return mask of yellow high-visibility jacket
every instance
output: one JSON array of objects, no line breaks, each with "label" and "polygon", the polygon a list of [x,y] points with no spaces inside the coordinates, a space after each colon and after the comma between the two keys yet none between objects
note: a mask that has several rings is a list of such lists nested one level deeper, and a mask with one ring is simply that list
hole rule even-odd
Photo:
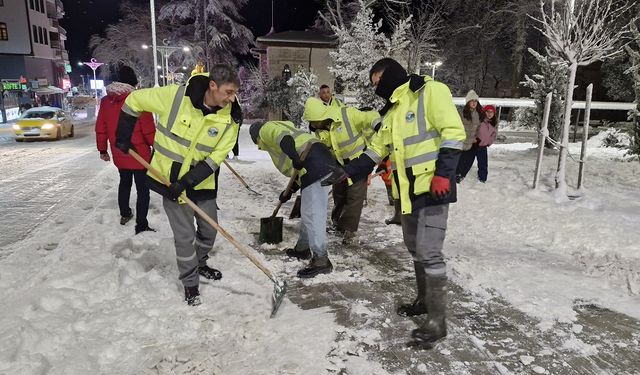
[{"label": "yellow high-visibility jacket", "polygon": [[[169,86],[136,90],[128,96],[122,109],[125,113],[137,117],[143,112],[152,112],[158,116],[154,145],[154,154],[150,164],[172,183],[185,175],[191,167],[202,161],[206,162],[209,166],[215,172],[234,146],[237,138],[239,124],[235,123],[231,116],[231,103],[215,113],[204,116],[202,111],[193,106],[190,98],[185,95],[186,86],[168,85]],[[214,172],[208,177],[192,188],[196,191],[201,190],[216,190]],[[202,75],[202,73],[191,78],[187,84],[193,79]],[[150,172],[149,177],[156,179]]]},{"label": "yellow high-visibility jacket", "polygon": [[[258,148],[268,152],[276,168],[284,175],[288,177],[292,175],[294,169],[291,159],[281,150],[280,143],[285,136],[289,135],[293,137],[298,154],[301,155],[308,144],[318,142],[316,138],[310,134],[296,128],[292,122],[286,121],[267,121],[260,129],[258,140]],[[305,168],[299,171],[298,178],[306,173]]]},{"label": "yellow high-visibility jacket", "polygon": [[376,111],[370,111],[364,112],[352,107],[347,107],[327,106],[318,98],[311,97],[306,101],[303,115],[303,119],[307,121],[322,121],[328,119],[332,120],[331,128],[327,131],[319,131],[317,135],[320,140],[331,150],[334,156],[340,164],[344,165],[346,161],[357,158],[365,149],[368,143],[367,136],[373,133],[373,129],[380,120],[380,114]]},{"label": "yellow high-visibility jacket", "polygon": [[436,162],[441,148],[461,150],[466,136],[465,131],[452,99],[450,91],[446,85],[427,76],[422,87],[415,91],[410,89],[410,81],[396,88],[389,101],[394,104],[385,115],[380,129],[373,136],[370,144],[365,152],[376,164],[389,155],[395,175],[393,187],[394,198],[400,199],[402,214],[410,214],[412,210],[412,198],[429,192],[436,167]]}]

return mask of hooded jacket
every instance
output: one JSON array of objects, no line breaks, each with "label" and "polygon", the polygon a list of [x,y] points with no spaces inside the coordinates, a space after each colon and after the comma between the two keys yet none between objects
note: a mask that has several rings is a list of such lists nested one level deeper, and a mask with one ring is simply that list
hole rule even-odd
[{"label": "hooded jacket", "polygon": [[[95,126],[97,150],[101,153],[106,153],[108,145],[110,146],[112,159],[117,169],[134,170],[142,170],[146,169],[132,157],[124,153],[115,147],[116,139],[116,132],[121,109],[127,97],[135,88],[129,84],[118,82],[114,82],[106,87],[107,94],[101,101],[100,107]],[[152,115],[146,111],[138,119],[131,138],[133,147],[136,151],[142,157],[149,163],[151,159],[151,146],[153,145],[155,132],[155,124]]]}]

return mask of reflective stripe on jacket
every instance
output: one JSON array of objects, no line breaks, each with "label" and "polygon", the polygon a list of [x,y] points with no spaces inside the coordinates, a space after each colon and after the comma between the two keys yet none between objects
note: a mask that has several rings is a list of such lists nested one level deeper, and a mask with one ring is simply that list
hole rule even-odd
[{"label": "reflective stripe on jacket", "polygon": [[[288,156],[281,149],[280,143],[284,137],[288,135],[293,137],[298,155],[302,154],[307,144],[319,141],[310,134],[303,131],[295,127],[293,123],[288,121],[267,121],[260,129],[258,143],[258,148],[268,152],[274,164],[279,171],[286,176],[290,177],[294,171],[292,162]],[[302,169],[299,174],[299,178],[306,173],[305,169]]]},{"label": "reflective stripe on jacket", "polygon": [[417,196],[429,192],[440,148],[447,148],[461,150],[466,136],[465,131],[452,99],[450,91],[445,84],[434,81],[429,77],[425,77],[425,84],[417,91],[411,90],[408,82],[396,88],[389,101],[394,104],[385,115],[382,126],[373,137],[366,153],[374,162],[378,163],[389,154],[397,183],[393,184],[393,198],[400,198],[402,214],[410,214],[412,210],[411,196]]},{"label": "reflective stripe on jacket", "polygon": [[[138,117],[142,111],[152,112],[158,115],[157,128],[154,144],[154,153],[151,163],[164,176],[172,182],[184,176],[191,167],[204,160],[211,168],[215,172],[231,150],[236,142],[239,125],[232,121],[231,113],[231,103],[215,113],[204,116],[202,111],[193,106],[189,97],[185,96],[186,86],[171,85],[162,87],[137,90],[131,93],[126,100],[122,110],[128,114]],[[214,190],[216,186],[214,172],[209,177],[194,187],[193,190]],[[179,171],[177,176],[172,176],[172,170],[177,167]],[[155,178],[150,172],[149,177]]]}]

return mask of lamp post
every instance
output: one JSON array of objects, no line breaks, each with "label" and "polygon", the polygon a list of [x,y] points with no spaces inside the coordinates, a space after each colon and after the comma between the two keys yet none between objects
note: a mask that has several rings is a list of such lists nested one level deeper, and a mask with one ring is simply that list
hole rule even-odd
[{"label": "lamp post", "polygon": [[[167,76],[169,72],[169,65],[168,63],[170,55],[174,52],[180,50],[184,52],[189,52],[190,48],[185,46],[181,47],[173,46],[169,46],[169,41],[164,38],[162,46],[156,46],[157,51],[161,53],[163,64],[164,85],[167,85]],[[150,47],[144,43],[142,46],[143,49],[147,49]],[[158,61],[154,57],[154,61]],[[157,70],[156,73],[157,76]]]},{"label": "lamp post", "polygon": [[151,22],[152,42],[154,74],[154,87],[159,87],[158,78],[158,72],[155,67],[158,65],[157,56],[156,28],[155,21],[155,0],[150,0],[150,12]]},{"label": "lamp post", "polygon": [[97,62],[95,58],[91,58],[89,62],[83,62],[83,64],[89,66],[93,71],[94,80],[94,84],[96,103],[96,108],[100,107],[99,106],[99,99],[97,93],[97,89],[96,72],[97,68],[105,64]]},{"label": "lamp post", "polygon": [[429,66],[432,67],[432,74],[431,76],[434,80],[435,78],[435,73],[436,67],[438,67],[442,65],[442,62],[440,61],[436,61],[438,62],[425,62],[425,65],[429,67]]}]

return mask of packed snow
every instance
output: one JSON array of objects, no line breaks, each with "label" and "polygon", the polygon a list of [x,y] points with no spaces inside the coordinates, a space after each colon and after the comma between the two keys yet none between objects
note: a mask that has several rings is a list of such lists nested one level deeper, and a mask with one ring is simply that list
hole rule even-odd
[{"label": "packed snow", "polygon": [[[367,327],[344,327],[337,323],[335,313],[326,308],[303,309],[286,299],[275,319],[269,319],[272,282],[220,235],[208,263],[222,271],[223,280],[201,284],[203,304],[195,308],[186,306],[177,276],[172,236],[159,196],[153,193],[148,221],[157,231],[134,236],[133,223],[120,227],[117,206],[118,172],[112,164],[100,162],[89,136],[70,147],[68,142],[51,144],[43,150],[32,146],[0,148],[0,175],[12,177],[0,182],[3,191],[27,190],[37,177],[21,166],[21,160],[39,160],[39,175],[45,174],[62,195],[41,205],[39,213],[24,212],[20,221],[37,225],[24,238],[0,248],[0,374],[200,374],[319,374],[324,373],[387,374],[383,364],[365,355],[360,346],[336,341],[339,335],[372,345],[380,340],[380,332]],[[459,200],[451,209],[445,250],[451,281],[479,296],[499,296],[537,321],[541,330],[552,330],[557,322],[571,324],[574,335],[584,331],[575,321],[575,301],[587,301],[640,319],[640,163],[627,161],[622,149],[593,147],[589,150],[585,189],[571,192],[575,199],[557,200],[552,191],[557,155],[549,152],[544,159],[541,190],[531,190],[536,151],[533,144],[497,144],[490,148],[489,180],[485,185],[474,179],[475,167],[459,187]],[[258,218],[270,215],[287,180],[272,165],[266,153],[256,150],[244,125],[241,130],[241,161],[232,164],[262,196],[251,196],[227,170],[220,175],[219,223],[277,274],[291,279],[303,263],[260,254],[293,245],[296,237],[288,236],[280,246],[257,246]],[[375,273],[366,263],[356,270],[343,266],[358,259],[342,257],[340,251],[332,251],[335,272],[304,282],[309,286],[353,280],[393,280],[396,275]],[[399,253],[404,252],[400,227],[384,227],[372,236],[378,245]],[[390,321],[365,299],[351,300],[351,312],[384,325]],[[566,347],[588,355],[599,349],[570,336],[563,342]],[[390,213],[382,203],[365,208],[367,219],[381,222]],[[374,179],[369,194],[370,202],[386,202],[383,184]],[[522,353],[521,362],[537,374],[552,371],[538,366],[532,353]],[[569,186],[575,186],[578,164],[571,162],[567,171]],[[13,205],[5,196],[0,202],[5,222]],[[428,355],[411,367],[420,373],[427,372]],[[75,168],[90,168],[91,174],[71,173]],[[67,163],[66,179],[55,178]],[[579,144],[572,144],[569,152],[579,155]],[[55,160],[57,168],[47,169],[47,160]],[[510,372],[499,363],[495,364],[502,374]],[[440,355],[451,355],[450,348],[441,350]],[[370,241],[372,233],[360,233]]]}]

